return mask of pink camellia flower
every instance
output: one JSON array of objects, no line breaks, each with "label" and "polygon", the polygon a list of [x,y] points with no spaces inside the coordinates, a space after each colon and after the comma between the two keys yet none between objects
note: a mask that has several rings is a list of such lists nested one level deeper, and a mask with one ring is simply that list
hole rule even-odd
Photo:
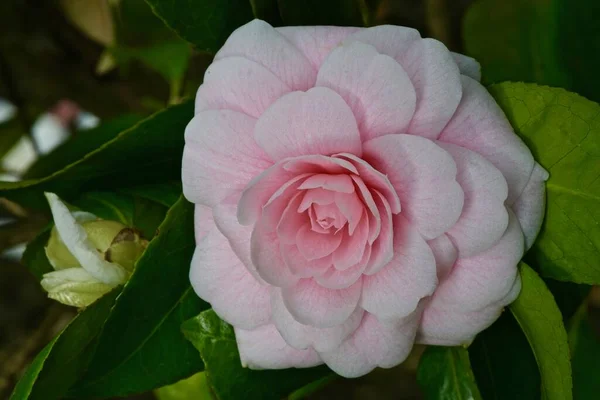
[{"label": "pink camellia flower", "polygon": [[210,303],[217,314],[234,326],[242,363],[251,368],[309,367],[324,363],[346,378],[363,375],[375,367],[394,367],[406,358],[414,343],[453,345],[469,343],[476,334],[491,324],[521,290],[517,264],[536,236],[543,217],[545,171],[535,161],[489,93],[479,82],[479,66],[473,59],[449,52],[438,40],[422,39],[416,30],[392,25],[369,28],[313,27],[273,27],[257,19],[236,30],[215,57],[197,94],[195,116],[187,127],[183,164],[184,195],[195,204],[196,248],[189,279],[198,295]]}]

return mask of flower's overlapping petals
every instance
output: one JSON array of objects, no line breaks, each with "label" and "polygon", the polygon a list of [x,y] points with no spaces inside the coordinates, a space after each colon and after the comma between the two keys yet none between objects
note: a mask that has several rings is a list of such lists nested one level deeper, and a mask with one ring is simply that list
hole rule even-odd
[{"label": "flower's overlapping petals", "polygon": [[508,183],[508,204],[512,204],[520,195],[528,181],[534,166],[533,156],[527,147],[515,134],[505,115],[492,97],[482,85],[468,77],[462,75],[463,94],[460,104],[454,116],[440,135],[439,140],[457,145],[481,154],[497,168],[501,171]]},{"label": "flower's overlapping petals", "polygon": [[446,234],[443,234],[427,242],[433,253],[436,263],[438,281],[441,282],[446,278],[451,271],[458,257],[458,252],[454,244]]},{"label": "flower's overlapping petals", "polygon": [[252,276],[232,250],[227,240],[214,225],[197,246],[191,263],[190,280],[195,292],[202,298],[210,303],[219,316],[234,326],[246,329],[253,329],[269,322],[271,313],[269,291],[268,286],[262,285]]},{"label": "flower's overlapping petals", "polygon": [[474,59],[470,57],[457,53],[452,52],[451,54],[458,67],[461,74],[469,77],[477,81],[481,81],[481,67],[479,63]]},{"label": "flower's overlapping petals", "polygon": [[243,328],[235,327],[235,334],[242,365],[253,369],[265,369],[306,368],[315,366],[321,364],[322,360],[314,349],[299,350],[292,347],[284,340],[273,324],[269,324],[257,328],[253,330],[244,330]]},{"label": "flower's overlapping petals", "polygon": [[459,146],[448,144],[440,143],[441,147],[451,154],[457,166],[458,171],[457,180],[463,189],[465,196],[464,204],[460,218],[447,233],[455,244],[462,258],[470,257],[489,248],[499,240],[508,226],[508,213],[504,205],[508,192],[506,180],[500,171],[479,154]]},{"label": "flower's overlapping petals", "polygon": [[260,64],[270,71],[293,90],[307,90],[315,85],[316,70],[305,56],[280,33],[264,21],[254,20],[234,31],[223,46],[215,56],[215,61],[227,57],[243,57]]},{"label": "flower's overlapping petals", "polygon": [[402,67],[391,57],[379,54],[373,46],[357,42],[352,42],[334,49],[319,70],[316,85],[328,87],[334,90],[341,95],[351,108],[356,119],[363,141],[389,133],[405,132],[412,119],[416,105],[416,94],[409,77]]},{"label": "flower's overlapping petals", "polygon": [[364,143],[364,159],[379,171],[387,175],[398,194],[402,205],[402,213],[419,231],[427,239],[432,239],[445,232],[457,222],[463,207],[464,194],[459,184],[455,181],[457,170],[453,158],[444,150],[430,140],[416,136],[401,134],[393,134],[380,137]]},{"label": "flower's overlapping petals", "polygon": [[278,100],[258,119],[255,129],[255,137],[256,141],[272,159],[278,161],[285,158],[306,155],[330,155],[345,152],[361,155],[361,140],[352,111],[340,96],[329,88],[315,87],[306,92],[293,92],[282,97]]},{"label": "flower's overlapping petals", "polygon": [[328,351],[337,348],[359,325],[363,318],[364,310],[357,308],[345,321],[338,325],[327,328],[319,328],[309,325],[302,324],[294,318],[285,305],[280,289],[276,288],[272,288],[271,293],[271,305],[273,312],[273,322],[287,343],[293,347],[299,349],[304,349],[312,347],[318,351]]},{"label": "flower's overlapping petals", "polygon": [[375,274],[363,277],[363,291],[360,306],[381,320],[388,320],[405,317],[415,310],[419,301],[423,298],[432,294],[437,284],[436,267],[434,255],[425,241],[412,225],[400,214],[393,217],[394,241],[394,257],[384,268]]},{"label": "flower's overlapping petals", "polygon": [[332,370],[345,377],[356,377],[364,375],[377,367],[390,368],[397,365],[406,359],[412,348],[420,317],[421,311],[417,310],[410,315],[404,318],[382,323],[373,314],[365,313],[361,324],[347,340],[339,347],[330,351],[320,351],[319,355]]},{"label": "flower's overlapping petals", "polygon": [[545,204],[545,182],[549,176],[548,172],[536,163],[530,178],[527,184],[522,192],[512,205],[512,209],[518,219],[524,234],[526,249],[531,247],[540,230],[544,214],[544,207],[539,206]]},{"label": "flower's overlapping petals", "polygon": [[208,110],[214,110],[227,109],[244,113],[252,117],[257,118],[274,102],[283,95],[292,91],[289,87],[275,75],[260,64],[242,57],[227,57],[215,62],[209,66],[204,75],[204,81],[197,93],[195,103],[195,114]]},{"label": "flower's overlapping petals", "polygon": [[182,179],[185,197],[192,201],[212,207],[231,194],[242,191],[251,179],[273,164],[268,157],[256,143],[253,138],[253,130],[256,120],[244,114],[229,110],[211,110],[198,113],[187,126],[185,135],[186,145],[184,149],[182,171]]}]

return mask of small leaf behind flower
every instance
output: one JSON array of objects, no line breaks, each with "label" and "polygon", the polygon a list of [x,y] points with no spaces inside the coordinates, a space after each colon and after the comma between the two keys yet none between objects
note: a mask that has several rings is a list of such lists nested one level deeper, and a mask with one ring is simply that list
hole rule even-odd
[{"label": "small leaf behind flower", "polygon": [[510,306],[510,310],[521,327],[532,349],[540,371],[541,380],[542,400],[568,400],[573,398],[572,387],[572,375],[568,340],[561,313],[551,293],[537,273],[526,264],[521,263],[520,268],[522,287],[520,295]]},{"label": "small leaf behind flower", "polygon": [[466,348],[460,347],[447,347],[429,346],[424,353],[419,364],[417,375],[418,382],[423,390],[426,399],[431,400],[443,399],[460,400],[481,400],[481,396],[475,380]]},{"label": "small leaf behind flower", "polygon": [[333,373],[325,367],[319,367],[303,369],[267,370],[253,370],[242,367],[233,328],[228,324],[220,319],[212,309],[203,312],[182,324],[182,329],[184,334],[198,350],[204,362],[208,379],[218,400],[231,400],[248,399],[259,400],[280,399],[307,384]]}]

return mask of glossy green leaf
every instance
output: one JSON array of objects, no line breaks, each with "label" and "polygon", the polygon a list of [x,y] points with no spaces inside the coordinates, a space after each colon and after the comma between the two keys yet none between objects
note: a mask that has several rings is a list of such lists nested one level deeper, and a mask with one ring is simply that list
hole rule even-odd
[{"label": "glossy green leaf", "polygon": [[0,197],[6,197],[20,203],[34,208],[48,209],[43,194],[44,190],[56,193],[68,202],[81,193],[93,190],[112,189],[168,181],[179,180],[181,172],[181,156],[184,144],[184,129],[193,116],[193,101],[188,101],[183,104],[171,107],[155,114],[132,127],[121,132],[115,137],[84,157],[56,172],[43,178],[16,182],[0,182]]},{"label": "glossy green leaf", "polygon": [[560,311],[553,298],[551,293],[543,281],[533,269],[526,264],[520,263],[520,270],[522,289],[518,298],[510,306],[510,310],[521,327],[532,349],[537,362],[541,378],[542,400],[568,400],[573,398],[572,389],[572,375],[568,342],[565,328]]},{"label": "glossy green leaf", "polygon": [[252,9],[248,0],[202,0],[194,1],[188,0],[176,2],[169,0],[146,0],[156,14],[170,27],[184,39],[195,45],[198,49],[212,52],[216,52],[235,29],[253,19]]},{"label": "glossy green leaf", "polygon": [[35,276],[38,280],[42,279],[43,274],[50,272],[54,270],[47,257],[44,249],[49,239],[52,225],[50,225],[37,235],[32,241],[28,243],[22,258],[22,262]]},{"label": "glossy green leaf", "polygon": [[481,396],[475,380],[471,366],[467,349],[460,347],[447,347],[429,346],[425,351],[420,361],[417,373],[417,379],[422,389],[426,399],[431,400],[445,399],[452,400],[481,400]]},{"label": "glossy green leaf", "polygon": [[50,400],[63,398],[68,390],[85,371],[94,351],[97,336],[120,290],[118,287],[84,310],[56,337],[39,353],[16,387],[12,395],[11,400],[27,400],[31,399]]},{"label": "glossy green leaf", "polygon": [[181,180],[171,182],[152,184],[138,186],[120,189],[120,192],[126,193],[141,197],[163,205],[167,207],[171,207],[178,200],[182,193],[182,189]]},{"label": "glossy green leaf", "polygon": [[548,288],[551,292],[560,310],[563,317],[563,322],[566,324],[581,306],[585,299],[589,294],[591,289],[591,285],[578,284],[571,282],[558,281],[551,279],[544,279],[545,282]]},{"label": "glossy green leaf", "polygon": [[527,339],[512,314],[507,309],[494,324],[479,334],[468,348],[469,356],[477,384],[484,400],[526,400],[539,399],[541,394],[541,380],[536,361]]},{"label": "glossy green leaf", "polygon": [[575,94],[559,89],[521,83],[504,83],[491,86],[490,91],[507,115],[516,132],[528,145],[537,161],[549,171],[550,177],[547,183],[547,200],[546,217],[539,236],[528,256],[532,263],[540,268],[542,276],[559,280],[593,284],[600,282],[600,175],[600,106]]},{"label": "glossy green leaf", "polygon": [[24,179],[31,179],[42,178],[62,169],[84,157],[87,154],[97,149],[107,142],[113,139],[121,132],[131,127],[141,120],[141,116],[131,114],[127,114],[114,119],[103,122],[98,127],[76,133],[72,138],[48,154],[40,158],[30,167],[25,175]]},{"label": "glossy green leaf", "polygon": [[204,371],[191,376],[176,383],[158,389],[153,392],[158,400],[213,400],[214,398],[205,373]]},{"label": "glossy green leaf", "polygon": [[185,339],[180,330],[181,323],[209,306],[193,293],[187,273],[195,246],[193,230],[193,205],[181,198],[169,211],[156,236],[136,264],[136,269],[117,300],[106,322],[98,343],[97,350],[86,374],[68,394],[72,397],[105,397],[122,396],[139,393],[173,383],[202,370],[203,364],[196,350]]},{"label": "glossy green leaf", "polygon": [[6,121],[0,122],[0,159],[4,157],[4,155],[8,153],[25,133],[22,122],[19,118],[13,118]]},{"label": "glossy green leaf", "polygon": [[78,208],[82,210],[93,214],[102,219],[117,221],[127,226],[134,227],[134,201],[132,196],[119,194],[118,193],[105,191],[106,192],[89,192],[85,193],[71,203]]},{"label": "glossy green leaf", "polygon": [[215,394],[219,400],[236,400],[244,398],[256,400],[281,399],[296,390],[331,373],[329,369],[322,367],[304,369],[266,370],[258,371],[242,367],[239,356],[233,328],[218,317],[214,311],[208,310],[185,322],[182,326],[183,333],[194,345],[198,350],[206,367],[207,376]]},{"label": "glossy green leaf", "polygon": [[278,0],[280,14],[285,25],[328,25],[351,26],[363,26],[364,22],[361,7],[365,0],[331,0],[324,2],[321,0]]},{"label": "glossy green leaf", "polygon": [[480,0],[473,3],[464,17],[463,34],[467,54],[477,59],[482,65],[483,81],[489,83],[509,80],[532,82],[548,85],[565,87],[569,81],[565,70],[559,65],[558,38],[557,34],[558,22],[556,17],[557,7],[557,0]]},{"label": "glossy green leaf", "polygon": [[589,314],[587,303],[580,308],[571,321],[568,334],[572,357],[573,379],[573,398],[579,400],[595,400],[600,392],[600,379],[598,379],[598,364],[600,361],[600,330],[597,322],[592,324],[593,320]]}]

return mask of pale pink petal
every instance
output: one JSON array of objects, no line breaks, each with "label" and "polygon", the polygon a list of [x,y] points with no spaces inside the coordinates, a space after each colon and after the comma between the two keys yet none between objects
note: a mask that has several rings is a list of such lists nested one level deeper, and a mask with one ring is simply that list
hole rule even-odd
[{"label": "pale pink petal", "polygon": [[417,41],[421,39],[419,32],[412,28],[389,25],[383,25],[361,30],[349,36],[345,42],[357,41],[371,45],[376,48],[379,53],[387,55],[399,61],[403,58],[410,47]]},{"label": "pale pink petal", "polygon": [[417,95],[417,102],[415,114],[406,132],[412,134],[418,135],[432,139],[436,139],[442,130],[451,119],[460,102],[462,94],[461,76],[459,70],[450,53],[443,43],[433,39],[424,39],[414,43],[402,59],[401,64],[410,76]]},{"label": "pale pink petal", "polygon": [[255,129],[255,138],[257,142],[273,160],[280,160],[289,157],[304,155],[330,155],[342,152],[348,152],[361,156],[361,141],[355,119],[349,107],[338,94],[327,88],[317,87],[305,92],[292,92],[280,98],[258,119]]},{"label": "pale pink petal", "polygon": [[499,240],[508,225],[508,213],[504,204],[508,194],[508,186],[502,173],[483,157],[479,154],[459,146],[438,142],[442,148],[452,155],[457,166],[458,171],[456,179],[464,190],[465,198],[462,213],[457,222],[447,233],[457,248],[461,258],[467,258],[489,248]]},{"label": "pale pink petal", "polygon": [[198,296],[210,303],[212,307],[219,316],[229,323],[240,328],[253,329],[269,322],[271,313],[268,286],[261,285],[249,272],[232,250],[226,239],[215,226],[197,246],[191,263],[190,276],[190,282]]},{"label": "pale pink petal", "polygon": [[310,325],[321,328],[329,328],[340,324],[347,320],[357,307],[358,302],[360,298],[362,286],[362,281],[360,280],[353,285],[345,289],[336,290],[324,288],[312,279],[301,279],[298,283],[291,287],[284,288],[282,292],[285,305],[290,312],[298,322],[306,325]]},{"label": "pale pink petal", "polygon": [[288,345],[272,323],[261,327],[254,330],[245,330],[235,326],[235,334],[241,361],[243,367],[247,367],[253,369],[271,369],[300,368],[306,368],[316,366],[323,363],[317,353],[312,349],[298,350]]},{"label": "pale pink petal", "polygon": [[308,217],[307,213],[298,212],[298,208],[301,203],[303,198],[303,192],[298,192],[287,205],[276,228],[277,235],[281,243],[286,244],[296,244],[296,237],[300,228],[308,222]]},{"label": "pale pink petal", "polygon": [[285,287],[292,286],[299,280],[291,272],[283,258],[282,251],[282,246],[280,242],[275,228],[272,224],[266,223],[263,217],[254,227],[251,237],[251,260],[261,278],[270,284],[280,287]]},{"label": "pale pink petal", "polygon": [[351,42],[335,48],[327,58],[319,71],[316,86],[322,86],[331,88],[341,95],[352,110],[356,119],[363,141],[385,134],[405,132],[413,116],[416,105],[416,94],[409,77],[402,67],[392,58],[386,55],[379,54],[373,46],[358,42]]},{"label": "pale pink petal", "polygon": [[379,215],[381,215],[381,229],[376,241],[373,243],[371,255],[369,262],[365,270],[365,274],[370,275],[375,274],[388,264],[393,259],[394,253],[394,239],[392,215],[390,207],[384,196],[377,191],[375,191],[375,197]]},{"label": "pale pink petal", "polygon": [[335,204],[329,204],[323,205],[317,204],[313,204],[311,209],[308,211],[311,218],[311,229],[316,232],[329,233],[330,228],[334,228],[337,230],[341,229],[347,222],[346,217],[341,212],[337,205]]},{"label": "pale pink petal", "polygon": [[372,167],[371,165],[364,160],[351,154],[339,154],[334,157],[340,157],[351,161],[354,165],[361,180],[370,188],[379,191],[386,199],[390,206],[392,213],[395,214],[399,213],[401,210],[400,200],[396,191],[386,175]]},{"label": "pale pink petal", "polygon": [[462,76],[463,96],[460,104],[454,116],[440,135],[439,140],[461,146],[476,152],[483,156],[502,172],[508,183],[508,205],[512,204],[523,190],[528,181],[534,166],[534,159],[526,145],[515,135],[513,129],[500,108],[493,98],[481,84],[471,78]]},{"label": "pale pink petal", "polygon": [[299,189],[308,189],[321,188],[337,192],[346,193],[354,193],[354,186],[351,178],[347,175],[318,174],[315,174],[305,180],[299,187]]},{"label": "pale pink petal", "polygon": [[457,172],[456,165],[451,155],[430,140],[418,136],[399,134],[393,134],[380,137],[364,143],[364,159],[380,172],[386,174],[399,196],[402,207],[402,213],[418,230],[427,239],[432,239],[447,231],[458,219],[462,211],[464,198],[463,190],[455,179]]},{"label": "pale pink petal", "polygon": [[249,271],[260,283],[265,284],[252,262],[250,252],[250,241],[253,227],[240,225],[237,219],[236,213],[240,195],[239,193],[231,196],[224,200],[211,210],[214,222],[219,230],[227,239],[233,251]]},{"label": "pale pink petal", "polygon": [[517,265],[521,258],[524,250],[523,235],[518,221],[512,212],[510,212],[510,221],[505,233],[495,246],[470,258],[458,258],[451,272],[445,280],[440,283],[429,305],[440,310],[453,307],[465,312],[478,310],[500,300],[509,292],[518,273]]},{"label": "pale pink petal", "polygon": [[344,235],[340,245],[333,254],[333,262],[335,269],[343,271],[351,267],[360,262],[363,258],[364,253],[368,245],[369,227],[368,218],[364,213],[353,234],[350,234],[348,230],[339,231],[338,235]]},{"label": "pale pink petal", "polygon": [[459,53],[451,52],[451,54],[455,62],[457,63],[460,73],[469,77],[477,81],[481,81],[481,66],[476,60],[472,58]]},{"label": "pale pink petal", "polygon": [[196,204],[194,210],[194,220],[195,238],[196,244],[200,243],[208,233],[214,226],[214,223],[211,208],[200,204]]},{"label": "pale pink petal", "polygon": [[307,156],[294,157],[287,160],[283,163],[283,166],[287,171],[301,173],[310,173],[346,174],[350,172],[355,174],[359,174],[355,166],[348,161],[343,159],[321,155],[311,155]]},{"label": "pale pink petal", "polygon": [[381,320],[388,320],[405,317],[414,311],[422,298],[432,294],[437,284],[436,267],[434,256],[426,242],[401,214],[394,216],[394,257],[391,262],[376,274],[363,277],[363,292],[360,305],[367,311],[375,315]]},{"label": "pale pink petal", "polygon": [[312,189],[304,192],[304,197],[303,195],[302,201],[297,211],[299,212],[303,212],[309,209],[313,204],[325,206],[325,205],[329,205],[335,202],[335,193],[328,190],[322,189]]},{"label": "pale pink petal", "polygon": [[344,270],[337,270],[334,266],[330,266],[325,273],[314,277],[316,282],[327,288],[334,289],[344,289],[354,284],[362,275],[369,261],[371,254],[371,246],[367,245],[363,253],[362,259],[356,264]]},{"label": "pale pink petal", "polygon": [[196,96],[195,109],[196,114],[206,110],[228,109],[244,113],[255,118],[260,117],[267,108],[284,94],[291,92],[291,89],[271,72],[259,64],[242,57],[229,57],[212,63],[205,72],[203,84],[199,88]]},{"label": "pale pink petal", "polygon": [[312,231],[310,223],[306,223],[299,230],[296,237],[296,244],[301,254],[309,261],[323,258],[333,253],[340,245],[343,236],[341,232],[337,234],[324,234]]},{"label": "pale pink petal", "polygon": [[283,36],[267,23],[261,20],[256,19],[239,28],[232,33],[224,45],[215,56],[215,61],[226,57],[237,56],[244,57],[260,64],[277,76],[293,90],[307,90],[314,85],[316,77],[316,70],[302,53]]},{"label": "pale pink petal", "polygon": [[434,255],[436,263],[438,281],[442,282],[451,271],[458,257],[458,251],[450,239],[446,234],[443,234],[438,237],[427,242]]},{"label": "pale pink petal", "polygon": [[326,351],[331,350],[339,346],[360,324],[364,313],[363,309],[357,308],[346,321],[339,325],[328,328],[317,328],[309,325],[305,325],[296,321],[283,302],[283,298],[280,289],[271,288],[271,305],[273,312],[272,318],[275,325],[282,336],[289,345],[298,349],[314,348],[319,351]]},{"label": "pale pink petal", "polygon": [[229,195],[242,190],[251,179],[272,165],[268,157],[256,143],[253,137],[253,131],[256,120],[244,114],[229,110],[211,110],[198,113],[187,126],[185,132],[185,143],[182,166],[182,174],[183,190],[187,199],[193,202],[204,204],[212,207]]},{"label": "pale pink petal", "polygon": [[322,275],[332,264],[332,257],[330,256],[319,259],[312,260],[308,260],[301,254],[296,245],[284,245],[281,250],[284,261],[294,276],[301,278],[307,278]]},{"label": "pale pink petal", "polygon": [[[381,216],[371,192],[362,179],[358,176],[352,176],[352,179],[359,190],[358,193],[362,202],[366,207],[365,212],[368,212],[369,226],[369,234],[368,241],[371,245],[379,235],[381,231]],[[382,196],[378,191],[378,196]],[[352,232],[353,228],[349,231]]]},{"label": "pale pink petal", "polygon": [[373,314],[365,313],[361,324],[351,336],[337,348],[333,350],[319,353],[323,361],[336,373],[347,378],[362,376],[377,367],[388,368],[394,367],[404,361],[412,349],[421,312],[418,310],[404,318],[382,323]]},{"label": "pale pink petal", "polygon": [[458,308],[450,308],[438,309],[434,306],[430,306],[425,309],[419,330],[417,335],[416,342],[422,344],[452,346],[465,345],[469,345],[477,334],[491,325],[500,315],[503,311],[503,307],[513,302],[519,294],[521,287],[521,281],[519,276],[517,275],[510,290],[504,298],[479,310],[466,312]]},{"label": "pale pink petal", "polygon": [[524,233],[526,249],[528,249],[532,246],[539,232],[544,217],[546,181],[550,175],[540,165],[536,163],[529,181],[520,195],[512,205],[512,209],[517,217]]},{"label": "pale pink petal", "polygon": [[262,173],[251,180],[248,184],[243,192],[238,205],[237,214],[240,224],[245,225],[251,225],[255,223],[261,215],[263,207],[278,190],[288,182],[297,179],[298,175],[284,170],[280,164],[276,164],[266,170]]},{"label": "pale pink petal", "polygon": [[328,54],[349,35],[360,30],[362,28],[350,27],[320,26],[315,26],[295,27],[281,27],[275,29],[283,35],[310,60],[314,68],[318,70]]},{"label": "pale pink petal", "polygon": [[356,193],[345,193],[337,192],[334,197],[335,199],[335,203],[342,214],[348,222],[348,234],[353,235],[360,221],[364,211],[364,203],[359,198]]}]

